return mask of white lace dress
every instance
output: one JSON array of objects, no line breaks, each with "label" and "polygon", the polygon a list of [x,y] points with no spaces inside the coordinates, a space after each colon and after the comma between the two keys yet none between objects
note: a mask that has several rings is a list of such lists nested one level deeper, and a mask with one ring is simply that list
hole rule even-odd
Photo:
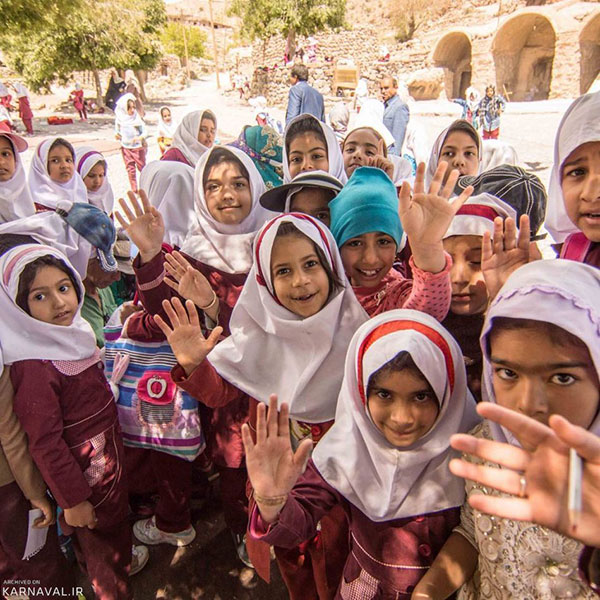
[{"label": "white lace dress", "polygon": [[[466,538],[479,552],[478,567],[472,579],[461,588],[458,600],[526,600],[593,599],[598,597],[578,578],[578,559],[583,546],[579,543],[543,527],[530,523],[510,520],[487,515],[473,509],[465,502],[461,511],[461,523],[455,530]],[[468,480],[466,486],[467,497],[474,493],[502,494]],[[492,439],[488,423],[484,422],[476,427],[471,433],[479,438]],[[497,466],[469,456],[468,460],[493,466]]]}]

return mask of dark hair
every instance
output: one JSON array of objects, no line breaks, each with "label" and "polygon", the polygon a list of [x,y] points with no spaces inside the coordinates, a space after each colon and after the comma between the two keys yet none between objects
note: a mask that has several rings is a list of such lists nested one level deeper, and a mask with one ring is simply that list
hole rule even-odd
[{"label": "dark hair", "polygon": [[[90,170],[96,166],[96,165],[101,164],[103,165],[105,171],[105,175],[107,171],[107,161],[103,159],[100,160],[96,161],[92,167],[91,166]],[[88,174],[89,176],[89,172],[88,170]]]},{"label": "dark hair", "polygon": [[66,139],[59,137],[54,140],[49,149],[48,154],[55,148],[60,146],[64,147],[68,149],[72,156],[73,160],[75,160],[75,151],[73,147]]},{"label": "dark hair", "polygon": [[291,76],[295,76],[301,81],[308,81],[308,68],[303,64],[297,64],[293,66],[291,72]]},{"label": "dark hair", "polygon": [[72,283],[77,295],[78,302],[81,302],[81,292],[80,287],[73,272],[64,261],[52,255],[46,255],[38,258],[27,265],[23,270],[19,278],[19,283],[15,303],[29,315],[28,296],[34,280],[39,270],[47,266],[53,266],[64,272],[68,276]]},{"label": "dark hair", "polygon": [[329,284],[329,291],[328,300],[338,290],[343,287],[343,283],[338,278],[333,271],[331,266],[322,249],[312,240],[302,232],[292,223],[288,221],[285,221],[280,224],[276,234],[275,239],[288,236],[296,236],[306,239],[312,244],[322,266],[327,276]]},{"label": "dark hair", "polygon": [[232,152],[226,148],[222,147],[216,147],[210,154],[205,166],[203,174],[203,188],[205,187],[213,167],[222,163],[233,163],[238,167],[243,177],[245,177],[250,183],[250,177],[247,169],[237,156]]},{"label": "dark hair", "polygon": [[557,345],[564,346],[575,346],[580,348],[584,348],[589,351],[588,347],[580,338],[566,330],[554,324],[543,321],[513,317],[494,317],[492,320],[492,326],[487,337],[487,348],[488,354],[491,353],[491,337],[502,331],[515,331],[525,329],[534,329],[547,335],[551,342]]},{"label": "dark hair", "polygon": [[12,140],[9,136],[3,134],[3,132],[0,132],[0,137],[2,137],[6,139],[9,143],[13,156],[14,158],[16,155],[16,150]]},{"label": "dark hair", "polygon": [[430,384],[419,368],[417,366],[409,352],[402,350],[389,361],[372,374],[369,378],[367,389],[367,396],[369,396],[373,388],[378,386],[378,382],[382,376],[386,376],[392,373],[408,369],[412,371],[424,380],[429,388],[432,394],[436,397]]},{"label": "dark hair", "polygon": [[[370,130],[375,136],[378,141],[384,141],[383,139],[382,135],[373,128],[369,126],[362,126],[364,127],[359,127],[349,132],[344,139],[341,146],[342,153],[349,137],[353,134],[359,131],[366,129]],[[383,147],[383,156],[387,158],[388,157],[387,146],[384,142]]]},{"label": "dark hair", "polygon": [[135,100],[132,99],[128,99],[126,105],[126,110],[129,110],[130,106],[134,107],[135,109],[136,104]]},{"label": "dark hair", "polygon": [[205,119],[211,120],[214,124],[216,128],[216,118],[215,114],[211,111],[210,110],[206,110],[202,113],[201,117],[200,122]]},{"label": "dark hair", "polygon": [[162,107],[160,111],[160,115],[163,116],[163,112],[164,110],[168,110],[171,114],[171,109],[169,107],[165,106],[163,107]]},{"label": "dark hair", "polygon": [[473,126],[473,125],[466,120],[462,119],[458,119],[451,124],[446,135],[442,144],[442,148],[451,133],[458,132],[463,132],[470,136],[474,142],[478,150],[478,154],[478,158],[482,158],[479,155],[480,154],[481,142],[480,137],[477,131]]},{"label": "dark hair", "polygon": [[323,130],[318,120],[311,115],[307,115],[291,124],[285,134],[285,145],[286,153],[289,154],[291,142],[300,135],[304,133],[312,133],[328,148],[326,139],[324,135]]}]

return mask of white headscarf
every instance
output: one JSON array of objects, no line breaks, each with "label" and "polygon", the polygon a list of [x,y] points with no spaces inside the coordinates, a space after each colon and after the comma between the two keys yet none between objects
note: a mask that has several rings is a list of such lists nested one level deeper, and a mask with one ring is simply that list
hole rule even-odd
[{"label": "white headscarf", "polygon": [[284,132],[283,155],[283,172],[284,174],[283,183],[289,183],[292,179],[289,168],[289,161],[286,149],[286,140],[289,129],[294,123],[308,118],[313,119],[320,128],[325,138],[327,147],[329,167],[328,173],[340,180],[344,185],[347,181],[347,177],[345,173],[343,158],[338,140],[334,132],[330,127],[313,116],[305,113],[300,115],[289,121]]},{"label": "white headscarf", "polygon": [[35,208],[32,200],[20,154],[8,136],[3,136],[12,144],[15,161],[15,172],[11,178],[5,182],[0,182],[0,223],[4,223],[35,214]]},{"label": "white headscarf", "polygon": [[518,157],[515,148],[509,144],[501,140],[493,139],[482,140],[482,155],[480,172],[484,172],[504,164],[513,165],[518,165]]},{"label": "white headscarf", "polygon": [[9,95],[9,91],[6,85],[2,82],[0,82],[0,97],[3,97]]},{"label": "white headscarf", "polygon": [[387,148],[394,143],[394,138],[390,131],[383,123],[384,107],[383,103],[377,99],[373,98],[368,98],[362,103],[360,111],[357,115],[347,133],[346,137],[353,131],[364,127],[368,127],[376,131],[384,141]]},{"label": "white headscarf", "polygon": [[29,91],[27,87],[21,82],[16,82],[14,83],[14,87],[16,91],[17,95],[18,98],[23,97],[29,97]]},{"label": "white headscarf", "polygon": [[[163,137],[173,139],[177,126],[173,118],[172,111],[170,107],[166,106],[161,106],[158,113],[158,120],[157,131],[158,137]],[[162,113],[163,109],[168,109],[171,113],[171,123],[166,123],[162,117]]]},{"label": "white headscarf", "polygon": [[[52,211],[45,211],[0,225],[0,235],[11,234],[30,236],[38,242],[53,247],[66,256],[81,278],[85,279],[88,264],[93,248],[91,244],[74,229],[58,214]],[[62,208],[66,211],[70,210],[71,204],[64,201],[58,204],[57,208]]]},{"label": "white headscarf", "polygon": [[462,235],[468,235],[483,236],[484,232],[488,231],[493,235],[494,227],[494,219],[499,216],[505,219],[509,217],[517,221],[517,213],[510,205],[496,197],[487,193],[482,193],[476,196],[471,196],[461,207],[453,219],[443,239],[453,236]]},{"label": "white headscarf", "polygon": [[215,130],[216,128],[216,116],[209,110],[197,110],[185,115],[175,131],[171,148],[177,148],[186,158],[193,167],[197,165],[201,157],[210,149],[198,141],[198,134],[202,119],[203,113],[209,113],[215,118]]},{"label": "white headscarf", "polygon": [[568,217],[564,204],[561,183],[561,173],[562,165],[572,152],[584,143],[600,141],[600,92],[582,95],[572,103],[563,116],[556,133],[554,147],[554,162],[551,172],[548,193],[548,205],[545,223],[545,227],[557,243],[562,243],[571,234],[579,231],[577,227]]},{"label": "white headscarf", "polygon": [[[350,339],[358,327],[368,319],[345,276],[340,255],[331,232],[320,222],[307,215],[292,213],[278,216],[267,223],[258,234],[254,249],[255,261],[231,316],[230,325],[231,335],[216,347],[207,357],[221,376],[260,402],[268,402],[269,394],[278,393],[279,401],[289,403],[291,418],[311,423],[321,423],[334,419],[337,396],[339,392],[345,355]],[[315,315],[303,319],[280,304],[275,297],[271,277],[271,253],[280,223],[290,222],[322,250],[333,272],[342,285],[330,298],[327,304]]]},{"label": "white headscarf", "polygon": [[[511,274],[488,309],[480,338],[484,361],[483,372],[483,394],[486,401],[496,402],[493,386],[493,367],[490,361],[488,336],[492,328],[494,318],[501,317],[528,319],[554,324],[580,339],[587,347],[599,378],[600,372],[600,270],[592,266],[574,261],[562,259],[534,261],[519,268]],[[491,421],[491,429],[495,440],[519,445],[514,435],[508,430]],[[600,411],[588,430],[600,436]]]},{"label": "white headscarf", "polygon": [[59,183],[52,180],[48,172],[48,156],[51,146],[60,136],[56,136],[42,141],[38,146],[33,157],[31,164],[29,178],[29,187],[33,201],[46,207],[55,210],[59,201],[88,203],[87,189],[74,164],[74,174],[67,183]]},{"label": "white headscarf", "polygon": [[[433,180],[436,171],[439,165],[441,151],[447,137],[451,131],[454,132],[453,126],[456,121],[441,132],[434,142],[430,155],[425,175],[425,181],[427,188]],[[477,174],[481,173],[482,147],[482,143],[480,137],[479,140],[478,151],[479,157],[478,170]]]},{"label": "white headscarf", "polygon": [[152,161],[145,166],[140,177],[140,188],[146,191],[150,203],[161,213],[165,226],[165,234],[164,241],[172,246],[181,247],[190,230],[196,223],[194,203],[194,169],[184,163],[160,161]]},{"label": "white headscarf", "polygon": [[136,97],[131,93],[124,93],[117,101],[115,107],[115,114],[116,122],[121,126],[128,126],[133,127],[138,126],[142,126],[144,123],[136,108],[131,116],[127,111],[127,105],[129,101],[133,101],[135,107]]},{"label": "white headscarf", "polygon": [[83,180],[92,168],[99,162],[105,162],[106,174],[100,189],[96,191],[87,191],[89,203],[110,215],[114,209],[114,194],[108,178],[108,165],[106,160],[102,154],[89,146],[84,146],[76,148],[76,169]]},{"label": "white headscarf", "polygon": [[[435,319],[419,311],[399,309],[386,312],[369,320],[355,334],[348,349],[343,382],[338,401],[334,424],[314,450],[312,458],[316,467],[325,480],[371,520],[380,522],[440,511],[448,508],[460,506],[464,500],[464,483],[450,473],[447,463],[457,455],[449,446],[450,435],[469,431],[477,422],[475,403],[467,387],[464,361],[458,343]],[[439,415],[428,433],[407,448],[398,448],[389,443],[373,422],[367,406],[367,390],[370,377],[402,351],[408,352],[431,386],[439,403]]]},{"label": "white headscarf", "polygon": [[68,259],[56,249],[46,246],[29,244],[16,247],[0,257],[0,272],[2,277],[0,295],[0,310],[3,316],[3,322],[0,331],[0,345],[4,364],[10,365],[18,361],[34,359],[40,360],[75,361],[93,357],[96,352],[95,336],[89,323],[82,318],[80,312],[85,293],[81,279],[74,269],[73,273],[79,287],[80,297],[79,309],[71,325],[62,326],[40,321],[29,315],[16,304],[20,276],[27,265],[42,256],[51,255],[61,259],[71,268]]},{"label": "white headscarf", "polygon": [[[232,146],[216,146],[202,156],[196,167],[194,175],[194,190],[195,222],[181,248],[183,252],[205,264],[225,272],[234,274],[247,273],[252,265],[252,244],[257,232],[264,223],[275,214],[260,206],[259,199],[266,189],[262,178],[251,158],[242,151]],[[211,155],[218,148],[224,148],[240,160],[248,172],[250,179],[250,189],[252,197],[252,206],[249,214],[241,223],[234,225],[220,223],[209,212],[206,202],[203,185],[204,170]]]}]

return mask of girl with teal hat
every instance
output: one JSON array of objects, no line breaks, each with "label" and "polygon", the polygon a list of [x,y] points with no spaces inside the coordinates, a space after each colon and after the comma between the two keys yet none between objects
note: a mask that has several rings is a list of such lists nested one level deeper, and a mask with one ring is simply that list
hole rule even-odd
[{"label": "girl with teal hat", "polygon": [[[355,170],[348,183],[330,204],[331,216],[331,229],[340,250],[345,270],[360,303],[370,316],[398,308],[410,308],[425,312],[441,321],[449,310],[451,295],[450,275],[451,259],[443,248],[442,239],[455,214],[473,191],[468,187],[460,196],[449,201],[459,171],[453,171],[442,186],[447,164],[441,162],[426,193],[425,188],[425,164],[420,164],[417,172],[414,189],[405,181],[399,192],[383,170],[372,167],[361,167]],[[409,261],[414,279],[407,279],[392,267],[405,233],[413,253]]]}]

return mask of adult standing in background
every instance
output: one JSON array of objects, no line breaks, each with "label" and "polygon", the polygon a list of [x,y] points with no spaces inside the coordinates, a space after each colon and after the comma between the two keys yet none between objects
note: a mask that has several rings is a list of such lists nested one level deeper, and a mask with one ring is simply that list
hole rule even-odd
[{"label": "adult standing in background", "polygon": [[289,91],[289,95],[286,116],[286,125],[294,118],[302,114],[308,113],[314,116],[321,121],[325,122],[324,107],[324,100],[322,94],[308,84],[308,68],[302,64],[297,64],[291,69],[290,79],[291,87]]},{"label": "adult standing in background", "polygon": [[384,110],[383,123],[392,134],[394,138],[394,144],[388,149],[388,153],[401,156],[404,141],[410,116],[409,106],[401,100],[397,93],[398,89],[398,83],[397,79],[388,75],[383,77],[380,83],[380,87],[382,98],[384,102]]}]

